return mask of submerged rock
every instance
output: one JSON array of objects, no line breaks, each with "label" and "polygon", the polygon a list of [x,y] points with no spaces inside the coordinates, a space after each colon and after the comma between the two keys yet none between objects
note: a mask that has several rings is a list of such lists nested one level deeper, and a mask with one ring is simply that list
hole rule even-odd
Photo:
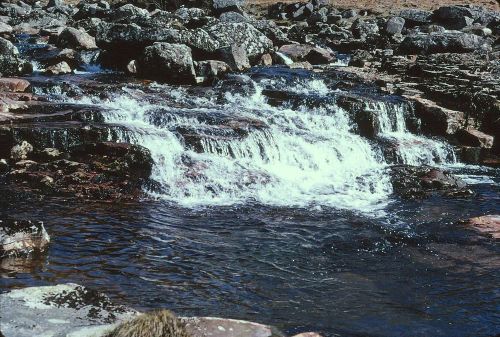
[{"label": "submerged rock", "polygon": [[495,239],[500,239],[500,215],[485,215],[483,216],[475,217],[462,222],[463,225],[470,227],[485,235],[490,236]]},{"label": "submerged rock", "polygon": [[42,222],[6,220],[0,220],[0,253],[1,257],[10,256],[22,256],[31,254],[33,252],[40,252],[45,250],[50,241],[50,238],[45,229]]},{"label": "submerged rock", "polygon": [[466,183],[448,172],[435,168],[427,166],[396,165],[390,168],[391,180],[394,189],[394,193],[404,198],[413,199],[417,199],[424,198],[432,194],[436,193],[449,196],[469,196],[474,193],[467,188]]}]

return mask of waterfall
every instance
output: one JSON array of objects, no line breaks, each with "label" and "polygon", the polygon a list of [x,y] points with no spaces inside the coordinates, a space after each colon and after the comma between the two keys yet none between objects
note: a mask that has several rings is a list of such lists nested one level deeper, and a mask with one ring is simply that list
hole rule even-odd
[{"label": "waterfall", "polygon": [[456,163],[456,157],[452,147],[441,141],[422,136],[416,135],[408,131],[406,124],[406,116],[411,114],[411,106],[405,102],[370,102],[365,104],[367,109],[374,112],[378,119],[380,130],[378,136],[394,144],[396,153],[396,159],[398,163],[413,165],[439,165]]},{"label": "waterfall", "polygon": [[[266,87],[279,85],[279,80],[264,79],[259,83],[246,78],[252,90],[236,93],[222,92],[220,96],[206,97],[192,94],[185,88],[158,84],[153,86],[155,93],[146,93],[138,89],[124,88],[123,92],[108,100],[87,98],[84,103],[104,105],[109,111],[106,115],[107,122],[126,126],[130,130],[126,140],[145,146],[151,151],[155,164],[151,177],[162,187],[149,192],[154,195],[190,207],[200,205],[227,205],[252,202],[274,205],[308,207],[314,205],[369,211],[380,209],[388,203],[392,188],[386,169],[387,163],[370,141],[353,132],[353,122],[347,111],[337,106],[334,100],[312,107],[305,104],[295,108],[270,105],[263,91]],[[398,153],[401,161],[410,164],[425,162],[431,164],[447,156],[444,144],[426,138],[413,135],[406,130],[404,107],[386,103],[367,104],[367,108],[377,111],[381,130],[380,137],[395,138],[399,144]],[[290,93],[325,98],[334,93],[323,81],[316,79],[301,79],[285,89]]]}]

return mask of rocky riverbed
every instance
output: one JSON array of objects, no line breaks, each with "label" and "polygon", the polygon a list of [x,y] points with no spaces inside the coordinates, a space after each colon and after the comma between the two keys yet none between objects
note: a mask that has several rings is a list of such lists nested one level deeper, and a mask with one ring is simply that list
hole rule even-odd
[{"label": "rocky riverbed", "polygon": [[[117,222],[125,228],[137,226],[126,207],[145,207],[137,219],[164,224],[172,217],[187,227],[206,210],[217,233],[219,221],[233,224],[236,210],[255,210],[255,218],[244,220],[258,232],[258,223],[275,223],[274,214],[293,213],[291,224],[297,238],[320,232],[332,221],[351,228],[325,244],[319,257],[312,253],[319,266],[330,248],[356,260],[360,252],[393,252],[395,259],[402,251],[423,263],[428,252],[444,253],[443,244],[471,247],[477,262],[490,272],[498,271],[498,239],[500,231],[498,197],[500,154],[500,12],[475,5],[449,5],[432,10],[408,9],[387,12],[337,7],[320,0],[255,7],[240,0],[158,2],[154,4],[81,1],[77,4],[51,0],[47,2],[8,1],[0,4],[0,251],[4,276],[13,280],[23,274],[30,281],[7,284],[1,301],[11,301],[18,287],[73,282],[102,286],[114,296],[119,293],[111,285],[114,272],[92,277],[74,275],[56,258],[60,271],[38,283],[35,270],[53,255],[73,254],[64,242],[101,242],[101,235],[121,235],[113,228],[99,229],[99,238],[82,240],[78,233],[60,226],[63,216],[51,205],[76,205],[78,216],[68,216],[69,224],[93,214],[103,222]],[[368,323],[341,323],[319,312],[336,312],[319,298],[312,315],[282,318],[286,311],[268,312],[267,319],[251,310],[240,309],[234,318],[253,319],[277,325],[288,334],[316,329],[327,336],[365,334]],[[0,328],[6,337],[30,335],[28,326],[35,324],[40,334],[55,327],[35,322],[36,313],[27,313],[26,320],[15,321],[24,309],[0,320]],[[471,323],[463,330],[432,325],[440,335],[493,335],[499,326],[484,307],[485,329]],[[239,287],[237,279],[223,277],[220,283],[208,281],[224,299],[228,285]],[[102,253],[118,263],[138,257],[124,249],[120,258],[104,248]],[[249,236],[252,243],[270,239],[277,252],[291,237],[276,244],[263,233]],[[372,332],[395,336],[399,328],[387,322]],[[244,299],[248,306],[261,305],[267,296],[259,292]],[[55,328],[54,337],[78,332],[73,323]],[[272,269],[250,263],[255,273],[282,273],[289,266]],[[315,231],[300,233],[301,218],[313,220]],[[230,316],[231,310],[216,312],[198,311],[190,307],[189,313]],[[145,247],[163,231],[149,228]],[[196,260],[196,238],[192,238],[187,257]],[[446,261],[465,259],[451,247]],[[277,266],[273,251],[264,257],[265,265]],[[418,332],[403,335],[425,335],[425,324],[416,319]],[[174,300],[159,303],[181,310],[185,308]],[[111,216],[103,205],[123,205]],[[499,278],[492,278],[482,286],[487,293]],[[134,299],[131,303],[145,309],[156,308]],[[309,294],[305,289],[303,297],[286,293],[301,303]],[[312,289],[321,289],[321,280],[312,278]],[[156,276],[148,273],[147,280],[158,287]],[[190,274],[181,263],[180,280]],[[287,301],[269,294],[270,302]],[[145,302],[149,293],[136,290]],[[163,268],[154,259],[149,268]],[[131,272],[133,278],[142,279],[142,273]],[[368,234],[357,233],[364,223]],[[121,246],[110,237],[106,244]],[[16,324],[22,324],[23,332],[16,333]],[[386,320],[396,314],[388,310]],[[119,275],[129,273],[124,266]]]}]

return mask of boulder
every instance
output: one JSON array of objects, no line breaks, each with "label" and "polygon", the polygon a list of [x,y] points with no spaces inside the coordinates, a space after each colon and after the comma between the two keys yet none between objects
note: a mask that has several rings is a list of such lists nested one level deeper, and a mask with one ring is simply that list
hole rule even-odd
[{"label": "boulder", "polygon": [[500,215],[483,215],[485,216],[474,217],[462,222],[463,225],[470,227],[482,233],[495,239],[500,239]]},{"label": "boulder", "polygon": [[251,62],[258,61],[258,58],[263,54],[272,51],[273,47],[273,42],[249,23],[221,23],[223,22],[203,28],[215,42],[216,40],[220,47],[225,47],[235,45],[240,46],[244,48]]},{"label": "boulder", "polygon": [[245,3],[245,0],[212,0],[212,10],[213,10],[215,14],[220,14],[226,12],[236,12],[242,14],[243,12],[242,7]]},{"label": "boulder", "polygon": [[24,79],[14,78],[0,78],[0,93],[1,91],[6,92],[4,91],[11,92],[23,92],[30,86],[30,82]]},{"label": "boulder", "polygon": [[355,38],[365,40],[367,37],[375,35],[379,33],[379,28],[377,22],[374,20],[366,20],[356,19],[353,24],[351,28],[351,30]]},{"label": "boulder", "polygon": [[386,23],[385,28],[385,32],[390,35],[402,34],[401,33],[405,25],[405,19],[400,17],[395,16],[397,17],[391,17]]},{"label": "boulder", "polygon": [[235,45],[230,46],[222,48],[218,50],[218,54],[221,60],[228,64],[233,71],[242,71],[250,68],[250,62],[247,55],[246,51],[243,47]]},{"label": "boulder", "polygon": [[63,61],[51,66],[50,66],[46,68],[45,73],[49,75],[59,75],[68,74],[72,72],[72,70],[68,63],[64,61]]},{"label": "boulder", "polygon": [[29,154],[33,152],[33,146],[29,143],[26,141],[21,142],[23,143],[14,146],[11,150],[11,159],[14,161],[24,160],[28,158]]},{"label": "boulder", "polygon": [[491,48],[485,39],[477,35],[459,32],[444,32],[446,33],[426,34],[419,34],[407,36],[400,45],[398,52],[402,54],[423,54],[446,53],[461,53],[478,51],[483,50],[487,50]]},{"label": "boulder", "polygon": [[424,198],[436,193],[451,196],[469,196],[473,194],[467,187],[466,183],[460,179],[445,171],[427,166],[394,165],[390,169],[390,176],[393,189],[395,194],[407,199],[419,199]]},{"label": "boulder", "polygon": [[313,48],[312,46],[301,44],[287,44],[289,45],[284,45],[280,47],[278,51],[295,62],[305,60],[306,57]]},{"label": "boulder", "polygon": [[404,19],[406,28],[412,28],[416,26],[420,26],[432,23],[432,12],[418,9],[405,9],[399,12],[398,16]]},{"label": "boulder", "polygon": [[24,60],[19,56],[19,52],[17,48],[9,41],[5,39],[0,37],[0,76],[11,76],[22,75],[27,74],[32,72],[32,65]]},{"label": "boulder", "polygon": [[494,137],[490,135],[484,133],[478,130],[469,128],[470,129],[460,129],[455,135],[458,140],[462,145],[474,147],[487,148],[492,148],[494,141]]},{"label": "boulder", "polygon": [[8,34],[12,32],[13,30],[13,29],[9,24],[2,22],[0,22],[0,34]]},{"label": "boulder", "polygon": [[443,6],[434,11],[433,16],[433,21],[449,29],[461,29],[465,27],[470,26],[474,21],[472,13],[469,8],[462,6]]},{"label": "boulder", "polygon": [[210,79],[218,78],[229,72],[231,68],[228,64],[222,61],[212,60],[208,60],[206,61],[201,61],[197,63],[196,70],[197,75],[205,78]]},{"label": "boulder", "polygon": [[10,310],[2,311],[1,329],[5,336],[27,337],[40,336],[101,336],[108,332],[120,322],[132,318],[138,314],[135,310],[112,303],[110,299],[103,294],[91,289],[75,284],[61,284],[54,286],[31,287],[14,290],[0,294],[0,302]]},{"label": "boulder", "polygon": [[406,97],[409,99],[415,104],[415,112],[417,117],[421,119],[422,123],[422,130],[426,133],[433,135],[444,136],[453,135],[458,130],[466,124],[466,119],[463,112],[449,109],[440,106],[430,100],[419,97]]},{"label": "boulder", "polygon": [[172,83],[194,83],[196,76],[191,52],[191,48],[185,45],[165,43],[159,42],[145,48],[142,54],[137,60],[137,70],[140,75],[150,78]]},{"label": "boulder", "polygon": [[126,4],[112,11],[112,19],[116,20],[120,20],[125,18],[129,18],[135,16],[149,16],[149,12],[145,9],[137,7],[132,4]]},{"label": "boulder", "polygon": [[82,49],[96,49],[97,47],[96,43],[94,38],[84,31],[79,30],[71,27],[66,27],[60,34],[57,41],[57,46],[61,48]]},{"label": "boulder", "polygon": [[0,220],[0,257],[11,256],[28,255],[34,252],[40,252],[45,250],[50,241],[50,239],[44,227],[42,222],[6,220]]}]

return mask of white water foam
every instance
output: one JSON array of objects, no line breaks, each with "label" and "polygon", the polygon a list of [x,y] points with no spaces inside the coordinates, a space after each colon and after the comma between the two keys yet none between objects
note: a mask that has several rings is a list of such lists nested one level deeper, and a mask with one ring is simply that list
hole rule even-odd
[{"label": "white water foam", "polygon": [[457,162],[456,156],[451,146],[443,142],[422,136],[416,135],[409,132],[406,125],[405,116],[409,107],[406,103],[371,102],[366,104],[366,108],[376,113],[380,127],[380,134],[377,136],[387,139],[395,145],[398,159],[400,163],[410,165],[429,165],[436,166],[453,164]]},{"label": "white water foam", "polygon": [[[179,126],[198,128],[208,127],[206,123],[184,113],[187,109],[172,108],[165,105],[150,104],[133,97],[133,91],[104,102],[98,102],[115,111],[106,116],[108,122],[123,124],[133,130],[132,141],[150,149],[156,164],[152,176],[165,188],[158,196],[189,206],[212,204],[223,205],[252,201],[266,204],[303,206],[318,204],[365,211],[384,204],[391,192],[391,186],[387,177],[383,172],[386,164],[372,149],[367,140],[351,132],[350,120],[344,110],[331,106],[332,111],[305,109],[296,110],[275,108],[269,105],[262,93],[262,88],[256,85],[254,94],[248,96],[227,94],[224,106],[217,106],[209,100],[198,100],[196,111],[216,108],[223,112],[237,111],[240,119],[257,119],[264,122],[269,128],[250,131],[248,137],[240,139],[206,138],[201,141],[202,153],[186,150],[185,146],[173,130]],[[157,108],[177,112],[175,117],[158,126],[150,121],[150,112]],[[311,81],[294,89],[298,92],[312,91],[326,94],[327,89],[321,81]],[[180,100],[185,99],[185,94],[169,87],[171,97]]]},{"label": "white water foam", "polygon": [[[352,123],[347,113],[333,103],[315,108],[303,106],[297,109],[270,106],[267,101],[262,85],[252,82],[255,89],[252,94],[236,94],[226,93],[222,103],[215,100],[189,95],[185,89],[159,85],[152,86],[169,97],[161,103],[148,103],[141,91],[136,89],[125,89],[124,94],[105,101],[98,100],[92,101],[113,110],[106,117],[108,122],[126,125],[133,133],[127,140],[150,148],[155,163],[152,176],[164,188],[151,194],[190,207],[205,205],[227,205],[249,202],[283,206],[315,207],[320,205],[370,212],[384,207],[389,200],[392,190],[384,159],[374,149],[366,139],[352,132]],[[370,106],[387,114],[381,114],[384,136],[394,137],[403,142],[408,141],[408,147],[401,147],[400,155],[406,163],[415,164],[421,162],[434,163],[436,155],[427,145],[434,141],[412,135],[405,129],[403,110],[390,111],[384,105]],[[186,145],[176,132],[176,128],[181,127],[199,130],[222,127],[211,124],[198,116],[201,112],[210,116],[222,113],[236,120],[260,120],[268,127],[253,129],[248,126],[248,137],[202,137],[199,143],[201,151],[195,152]],[[295,86],[287,88],[289,92],[302,94],[327,95],[331,92],[323,81],[310,79],[296,82]],[[415,139],[429,143],[415,146]]]}]

